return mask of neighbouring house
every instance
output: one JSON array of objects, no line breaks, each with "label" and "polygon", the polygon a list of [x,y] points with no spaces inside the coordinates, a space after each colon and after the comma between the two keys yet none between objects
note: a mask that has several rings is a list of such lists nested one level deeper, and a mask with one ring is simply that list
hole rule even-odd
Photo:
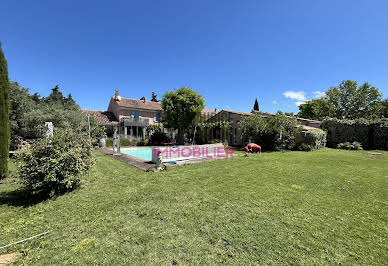
[{"label": "neighbouring house", "polygon": [[[153,124],[159,124],[163,111],[160,102],[149,101],[144,97],[138,100],[136,99],[125,98],[120,96],[118,91],[116,91],[114,96],[110,100],[108,110],[104,112],[100,111],[82,110],[85,114],[95,117],[99,124],[106,127],[108,132],[112,126],[118,128],[118,133],[123,137],[131,139],[140,139],[148,137],[146,127]],[[216,110],[203,109],[202,114],[209,117],[215,114]],[[115,121],[115,124],[111,123]]]},{"label": "neighbouring house", "polygon": [[[261,112],[257,111],[248,112],[244,112],[229,110],[222,110],[205,121],[208,123],[221,122],[226,122],[229,124],[229,128],[215,127],[210,130],[205,129],[201,133],[205,135],[204,137],[207,141],[218,140],[226,142],[230,145],[243,145],[242,131],[239,125],[239,121],[249,116],[257,114],[264,118],[267,118],[275,114]],[[302,131],[308,131],[313,129],[320,128],[320,121],[306,119],[297,117],[292,117],[297,120],[299,124],[298,126],[302,127]]]},{"label": "neighbouring house", "polygon": [[106,111],[86,110],[82,110],[87,116],[94,117],[97,123],[100,125],[105,127],[107,135],[110,137],[113,135],[114,129],[116,127],[119,125],[118,121],[114,114],[111,112]]},{"label": "neighbouring house", "polygon": [[241,145],[242,143],[241,130],[238,124],[241,120],[248,116],[254,115],[252,113],[228,110],[222,110],[215,114],[206,121],[207,123],[211,123],[223,121],[224,122],[228,122],[230,128],[215,128],[211,130],[210,135],[211,133],[210,139],[217,139],[226,142],[230,145]]}]

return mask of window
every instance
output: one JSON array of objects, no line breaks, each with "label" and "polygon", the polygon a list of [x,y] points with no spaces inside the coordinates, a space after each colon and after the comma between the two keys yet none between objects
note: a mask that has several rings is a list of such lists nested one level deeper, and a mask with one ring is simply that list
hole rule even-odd
[{"label": "window", "polygon": [[159,122],[160,118],[160,113],[158,112],[154,112],[154,122]]},{"label": "window", "polygon": [[132,117],[136,119],[140,118],[139,117],[139,112],[137,111],[132,111],[131,114]]}]

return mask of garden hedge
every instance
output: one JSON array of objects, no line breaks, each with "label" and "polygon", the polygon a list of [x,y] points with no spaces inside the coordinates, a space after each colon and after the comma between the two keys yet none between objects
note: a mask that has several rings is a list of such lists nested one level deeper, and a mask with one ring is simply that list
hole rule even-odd
[{"label": "garden hedge", "polygon": [[366,149],[377,149],[388,150],[388,119],[382,119],[373,121],[363,120],[341,120],[333,118],[323,120],[321,125],[322,129],[327,130],[327,145],[330,147],[336,147],[338,144],[348,142],[359,142]]}]

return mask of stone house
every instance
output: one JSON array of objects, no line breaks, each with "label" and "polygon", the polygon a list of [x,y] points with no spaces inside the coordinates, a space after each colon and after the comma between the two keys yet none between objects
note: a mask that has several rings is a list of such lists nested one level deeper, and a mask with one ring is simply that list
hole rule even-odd
[{"label": "stone house", "polygon": [[[239,126],[239,122],[245,118],[253,115],[258,114],[264,118],[268,118],[275,115],[273,114],[254,111],[250,112],[244,112],[228,110],[222,110],[206,120],[207,123],[211,123],[223,121],[229,124],[229,128],[220,128],[218,127],[214,128],[209,132],[205,130],[206,138],[213,140],[219,140],[223,142],[226,142],[230,145],[235,145],[239,146],[243,145],[242,131]],[[297,117],[293,117],[298,121],[298,127],[302,127],[302,133],[306,131],[312,130],[320,127],[320,121],[312,120]],[[298,140],[302,138],[302,136],[297,136]]]},{"label": "stone house", "polygon": [[[159,125],[163,110],[160,102],[149,101],[144,97],[138,100],[136,99],[125,98],[120,96],[118,91],[116,91],[114,96],[111,97],[107,111],[103,111],[81,110],[87,115],[93,116],[99,124],[106,127],[108,136],[111,136],[110,132],[115,126],[118,130],[118,133],[123,137],[131,139],[143,139],[147,137],[146,127],[149,125],[158,124]],[[214,115],[217,111],[205,109],[201,113],[209,116]]]},{"label": "stone house", "polygon": [[241,130],[238,124],[241,120],[248,116],[254,115],[252,113],[228,110],[222,110],[215,114],[206,121],[207,123],[211,123],[223,121],[224,122],[228,122],[229,126],[227,129],[223,128],[214,128],[210,133],[212,139],[217,139],[226,142],[230,145],[241,145],[242,143]]}]

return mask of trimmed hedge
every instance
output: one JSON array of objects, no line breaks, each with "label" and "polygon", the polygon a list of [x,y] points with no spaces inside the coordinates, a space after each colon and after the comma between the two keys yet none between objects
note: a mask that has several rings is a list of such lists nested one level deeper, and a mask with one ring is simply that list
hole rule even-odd
[{"label": "trimmed hedge", "polygon": [[315,149],[319,149],[324,147],[326,146],[327,138],[327,133],[323,130],[319,129],[315,129],[313,130],[312,130],[305,132],[304,137],[304,143],[307,145],[311,146]]},{"label": "trimmed hedge", "polygon": [[360,120],[341,120],[333,118],[323,120],[321,125],[322,129],[327,130],[327,145],[330,147],[337,147],[337,145],[341,143],[352,142],[358,142],[366,149],[377,149],[388,150],[388,119],[383,119],[374,121]]}]

